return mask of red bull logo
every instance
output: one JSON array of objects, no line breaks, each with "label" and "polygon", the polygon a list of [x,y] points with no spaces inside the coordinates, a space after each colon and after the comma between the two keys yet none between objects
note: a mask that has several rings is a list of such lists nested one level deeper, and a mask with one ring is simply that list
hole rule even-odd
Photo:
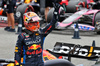
[{"label": "red bull logo", "polygon": [[[34,44],[27,49],[29,50],[35,50],[31,52],[27,51],[26,53],[27,55],[36,54],[40,54],[42,51],[41,45],[39,44],[40,45]],[[41,48],[38,50],[36,49]]]},{"label": "red bull logo", "polygon": [[39,48],[41,48],[41,45],[39,44],[40,45],[34,44],[28,48],[28,50],[32,50],[30,49],[37,50]]},{"label": "red bull logo", "polygon": [[42,49],[38,50],[36,50],[35,52],[35,50],[31,52],[27,51],[26,53],[27,55],[36,54],[40,54],[42,51]]}]

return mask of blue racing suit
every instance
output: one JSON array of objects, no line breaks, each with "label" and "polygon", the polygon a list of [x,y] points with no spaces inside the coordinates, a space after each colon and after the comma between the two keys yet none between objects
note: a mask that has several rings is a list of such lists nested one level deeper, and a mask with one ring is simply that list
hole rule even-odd
[{"label": "blue racing suit", "polygon": [[15,62],[16,66],[20,66],[21,62],[21,55],[23,55],[23,62],[24,66],[44,66],[43,57],[43,45],[45,37],[55,28],[56,19],[56,15],[54,15],[52,20],[51,21],[46,27],[42,28],[41,28],[36,32],[29,34],[29,31],[27,34],[26,32],[19,35],[18,38],[15,49]]}]

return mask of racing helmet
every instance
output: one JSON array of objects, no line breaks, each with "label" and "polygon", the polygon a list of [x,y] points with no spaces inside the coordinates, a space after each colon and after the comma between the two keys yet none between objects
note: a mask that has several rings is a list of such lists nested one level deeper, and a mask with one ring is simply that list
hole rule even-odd
[{"label": "racing helmet", "polygon": [[23,15],[24,23],[25,28],[33,32],[38,31],[38,30],[40,27],[39,21],[40,19],[38,15],[34,12],[28,12]]}]

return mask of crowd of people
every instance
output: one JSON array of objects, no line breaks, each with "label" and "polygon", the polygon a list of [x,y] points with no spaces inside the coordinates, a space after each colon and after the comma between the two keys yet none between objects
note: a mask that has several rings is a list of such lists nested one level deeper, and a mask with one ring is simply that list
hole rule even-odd
[{"label": "crowd of people", "polygon": [[[2,8],[4,8],[5,7],[6,8],[6,14],[7,14],[7,22],[8,22],[8,26],[3,29],[10,32],[15,32],[15,19],[14,19],[14,7],[16,6],[16,0],[2,0]],[[6,6],[5,6],[6,5]]]}]

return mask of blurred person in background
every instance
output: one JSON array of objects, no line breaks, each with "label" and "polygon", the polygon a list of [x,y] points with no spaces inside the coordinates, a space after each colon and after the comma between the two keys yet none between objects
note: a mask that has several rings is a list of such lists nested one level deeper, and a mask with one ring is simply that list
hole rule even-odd
[{"label": "blurred person in background", "polygon": [[16,5],[16,0],[2,0],[2,6],[4,9],[4,5],[8,5],[6,6],[6,10],[7,16],[8,26],[3,29],[10,32],[15,32],[15,26],[14,13],[14,8]]},{"label": "blurred person in background", "polygon": [[[55,0],[45,0],[45,13],[44,11],[45,19],[46,23],[47,21],[47,16],[49,11],[53,6],[52,2]],[[40,0],[33,0],[36,2],[40,4]]]},{"label": "blurred person in background", "polygon": [[54,1],[50,0],[46,0],[45,5],[45,19],[47,23],[47,17],[49,10],[53,7],[53,3],[52,2]]}]

